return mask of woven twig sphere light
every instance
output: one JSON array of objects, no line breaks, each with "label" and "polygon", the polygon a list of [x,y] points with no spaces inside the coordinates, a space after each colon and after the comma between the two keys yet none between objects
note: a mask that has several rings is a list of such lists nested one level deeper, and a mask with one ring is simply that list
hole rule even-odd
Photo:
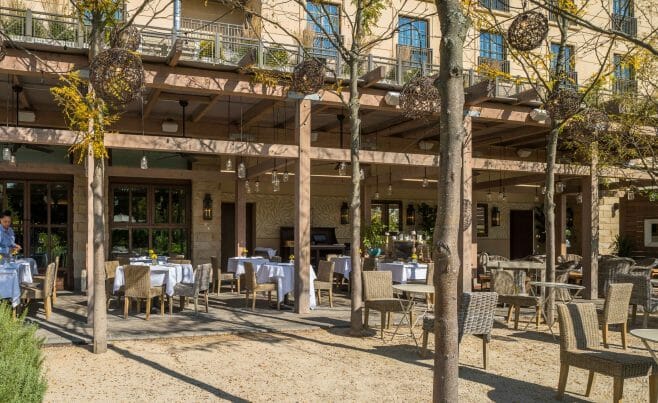
[{"label": "woven twig sphere light", "polygon": [[111,48],[97,55],[92,61],[90,67],[90,82],[98,96],[111,106],[116,107],[122,107],[136,99],[140,93],[144,85],[144,72],[141,60],[136,54],[127,50],[118,48]]},{"label": "woven twig sphere light", "polygon": [[121,48],[126,49],[132,51],[137,51],[141,44],[141,33],[137,27],[131,25],[124,28],[120,27],[116,27],[111,30],[110,35],[110,44],[112,48]]},{"label": "woven twig sphere light", "polygon": [[325,72],[325,67],[321,62],[315,59],[307,59],[296,65],[293,71],[291,90],[298,93],[305,94],[311,94],[316,93],[321,89],[324,84]]},{"label": "woven twig sphere light", "polygon": [[410,119],[417,119],[426,118],[438,112],[440,107],[440,94],[438,89],[434,84],[435,78],[426,76],[416,76],[407,82],[402,89],[400,96],[400,106],[404,116]]},{"label": "woven twig sphere light", "polygon": [[541,42],[545,39],[548,33],[548,20],[544,14],[534,11],[526,11],[516,16],[508,29],[508,41],[511,47],[521,51],[527,51],[535,49],[540,46]]},{"label": "woven twig sphere light", "polygon": [[579,112],[581,101],[581,95],[573,89],[568,87],[561,87],[552,92],[547,102],[546,108],[553,120],[565,120]]}]

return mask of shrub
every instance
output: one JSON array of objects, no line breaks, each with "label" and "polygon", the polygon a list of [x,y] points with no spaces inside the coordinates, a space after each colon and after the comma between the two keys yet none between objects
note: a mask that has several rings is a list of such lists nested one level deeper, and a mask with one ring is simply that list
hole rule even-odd
[{"label": "shrub", "polygon": [[10,305],[3,302],[0,306],[0,402],[42,402],[47,384],[42,372],[42,361],[41,348],[43,340],[36,337],[36,325],[25,324],[24,315],[17,319],[12,318]]}]

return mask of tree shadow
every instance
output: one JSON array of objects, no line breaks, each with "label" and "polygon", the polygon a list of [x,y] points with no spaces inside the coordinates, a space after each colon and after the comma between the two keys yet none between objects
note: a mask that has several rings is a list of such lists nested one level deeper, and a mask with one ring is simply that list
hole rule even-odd
[{"label": "tree shadow", "polygon": [[219,398],[228,400],[234,402],[248,402],[248,401],[217,388],[164,366],[158,363],[134,354],[127,350],[114,346],[108,347],[124,357],[148,366],[175,379],[182,381],[199,388]]}]

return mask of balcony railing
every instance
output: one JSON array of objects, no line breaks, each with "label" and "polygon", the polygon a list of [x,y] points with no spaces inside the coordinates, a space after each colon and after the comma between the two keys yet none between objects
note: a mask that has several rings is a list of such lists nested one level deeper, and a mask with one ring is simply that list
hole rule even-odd
[{"label": "balcony railing", "polygon": [[636,80],[615,78],[613,82],[613,93],[618,95],[629,94],[636,94],[638,90],[638,83]]},{"label": "balcony railing", "polygon": [[25,10],[9,8],[0,8],[0,28],[6,34],[19,41],[33,43],[38,43],[58,45],[72,47],[79,47],[84,43],[89,31],[89,27],[79,23],[78,19],[70,16],[41,12],[34,12],[29,9]]},{"label": "balcony railing", "polygon": [[508,12],[509,10],[509,4],[507,0],[480,0],[480,2],[479,2],[481,6],[491,10],[495,10],[499,11]]},{"label": "balcony railing", "polygon": [[243,25],[223,23],[219,22],[187,18],[181,18],[181,32],[198,32],[208,34],[218,34],[225,37],[244,37],[251,38],[255,37],[254,33],[252,29]]},{"label": "balcony railing", "polygon": [[486,65],[493,69],[500,71],[509,75],[510,71],[510,62],[507,60],[500,60],[491,58],[483,57],[478,57],[478,65],[482,66]]},{"label": "balcony railing", "polygon": [[635,17],[631,17],[617,14],[612,14],[612,25],[613,29],[624,33],[630,36],[635,37],[637,36],[637,20]]}]

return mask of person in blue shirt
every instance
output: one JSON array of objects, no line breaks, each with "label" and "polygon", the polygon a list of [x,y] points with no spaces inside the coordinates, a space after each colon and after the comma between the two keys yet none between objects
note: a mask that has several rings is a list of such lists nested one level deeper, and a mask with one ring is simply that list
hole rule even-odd
[{"label": "person in blue shirt", "polygon": [[11,227],[11,212],[5,211],[0,214],[0,255],[9,256],[13,249],[17,251],[21,249],[21,246],[15,243],[15,236],[14,232]]}]

